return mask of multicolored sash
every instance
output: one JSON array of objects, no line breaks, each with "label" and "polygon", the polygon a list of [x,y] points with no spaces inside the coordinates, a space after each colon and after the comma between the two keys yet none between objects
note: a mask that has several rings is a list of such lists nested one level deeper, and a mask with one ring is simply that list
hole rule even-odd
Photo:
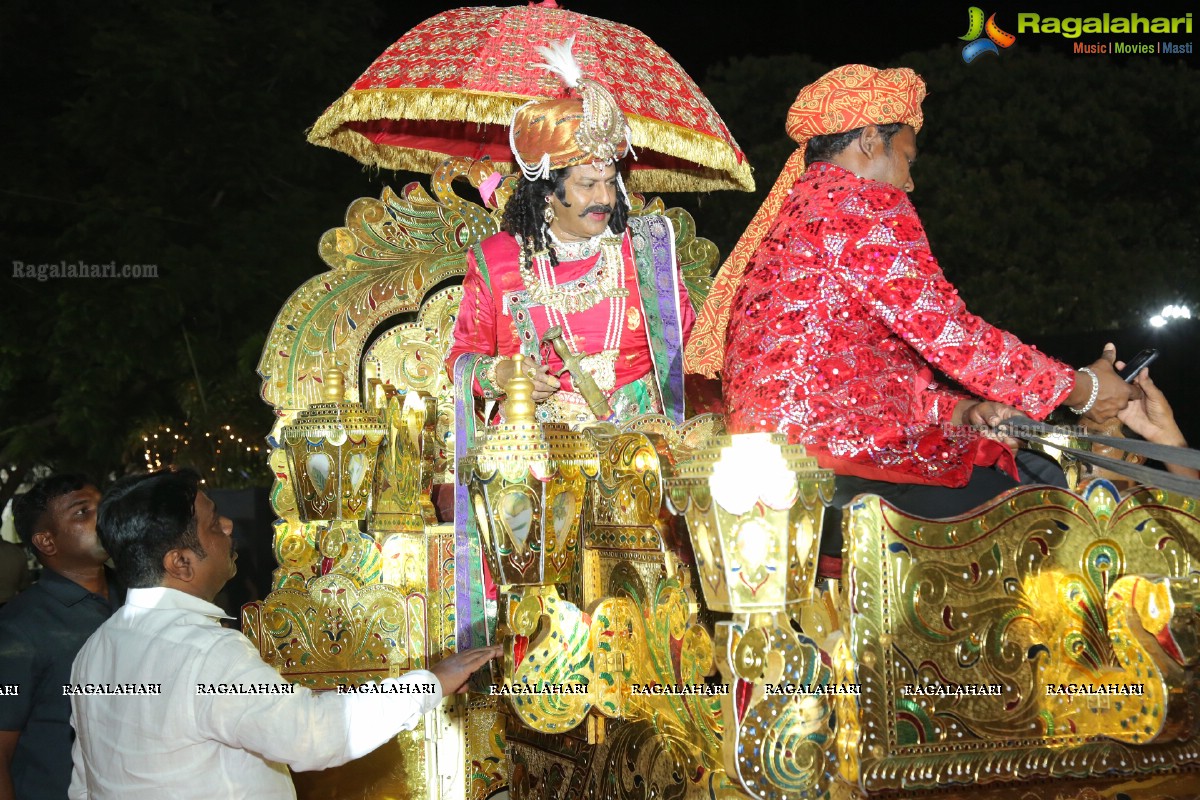
[{"label": "multicolored sash", "polygon": [[646,330],[663,404],[663,413],[678,425],[684,421],[684,378],[682,351],[683,343],[674,232],[669,220],[663,216],[651,215],[629,218],[634,258],[646,321]]},{"label": "multicolored sash", "polygon": [[459,651],[487,644],[495,622],[495,608],[490,609],[485,594],[480,533],[471,508],[468,485],[459,473],[459,465],[473,445],[476,434],[476,419],[473,393],[474,373],[482,358],[474,354],[464,354],[455,361],[453,379],[455,398],[455,564],[456,642]]}]

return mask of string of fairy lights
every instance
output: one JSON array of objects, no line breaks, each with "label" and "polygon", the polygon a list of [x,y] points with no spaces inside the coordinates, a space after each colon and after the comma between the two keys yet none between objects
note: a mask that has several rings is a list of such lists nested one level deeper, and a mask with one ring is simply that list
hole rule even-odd
[{"label": "string of fairy lights", "polygon": [[155,471],[174,466],[185,466],[197,470],[205,484],[218,485],[243,482],[264,469],[262,452],[264,448],[256,439],[243,435],[231,425],[218,425],[215,430],[200,430],[186,421],[181,424],[164,424],[141,435],[143,463],[147,470]]}]

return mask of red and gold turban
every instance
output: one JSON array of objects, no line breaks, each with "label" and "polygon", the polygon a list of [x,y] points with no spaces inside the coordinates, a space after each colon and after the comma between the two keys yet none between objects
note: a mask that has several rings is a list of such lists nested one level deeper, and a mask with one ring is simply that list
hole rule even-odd
[{"label": "red and gold turban", "polygon": [[769,194],[721,268],[696,322],[685,351],[686,371],[714,377],[723,365],[725,336],[733,300],[747,265],[773,223],[786,198],[805,170],[804,157],[808,142],[813,136],[843,133],[869,125],[904,123],[919,131],[923,121],[921,103],[926,93],[925,83],[913,70],[906,68],[880,70],[864,65],[847,65],[833,70],[800,91],[787,116],[786,131],[800,146],[789,158]]},{"label": "red and gold turban", "polygon": [[516,110],[510,129],[510,146],[526,179],[548,178],[551,171],[587,163],[611,163],[625,157],[630,151],[630,131],[625,117],[612,94],[597,82],[584,77],[570,50],[572,39],[539,49],[548,61],[541,67],[560,75],[568,88],[575,90],[577,97],[532,101]]}]

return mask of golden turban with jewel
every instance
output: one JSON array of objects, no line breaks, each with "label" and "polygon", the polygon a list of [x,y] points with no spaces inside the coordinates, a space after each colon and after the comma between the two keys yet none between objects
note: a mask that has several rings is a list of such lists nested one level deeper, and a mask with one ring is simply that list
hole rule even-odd
[{"label": "golden turban with jewel", "polygon": [[870,125],[905,123],[919,131],[923,121],[921,103],[926,93],[925,83],[913,70],[906,68],[880,70],[864,65],[847,65],[833,70],[800,91],[787,116],[786,131],[800,146],[789,158],[775,184],[719,272],[695,325],[685,351],[685,365],[688,372],[714,376],[723,366],[725,337],[731,305],[748,263],[772,225],[784,202],[805,170],[804,159],[808,141],[815,136],[843,133]]},{"label": "golden turban with jewel", "polygon": [[548,178],[551,171],[589,163],[608,164],[623,158],[630,152],[630,130],[625,117],[612,94],[598,83],[585,77],[571,52],[574,38],[537,49],[547,60],[541,67],[560,76],[567,88],[573,90],[578,96],[532,101],[522,106],[515,112],[510,129],[510,146],[526,180]]}]

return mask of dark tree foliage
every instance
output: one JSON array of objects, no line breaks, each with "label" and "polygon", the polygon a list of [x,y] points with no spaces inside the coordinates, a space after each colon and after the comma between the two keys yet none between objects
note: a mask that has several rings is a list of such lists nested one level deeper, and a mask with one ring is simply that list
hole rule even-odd
[{"label": "dark tree foliage", "polygon": [[[1194,70],[1168,59],[1104,60],[1017,49],[964,65],[955,46],[930,53],[917,53],[880,66],[911,66],[926,78],[929,89],[912,196],[942,267],[973,311],[993,322],[1029,336],[1141,326],[1162,305],[1194,299],[1200,243],[1200,151],[1186,138],[1200,116],[1200,86]],[[756,166],[757,191],[753,196],[728,193],[675,200],[695,209],[699,230],[727,253],[754,213],[794,145],[783,131],[786,111],[800,88],[829,69],[798,55],[738,59],[710,70],[703,87]]]},{"label": "dark tree foliage", "polygon": [[[322,232],[339,224],[351,199],[378,194],[380,182],[343,155],[305,143],[304,131],[388,43],[371,30],[375,3],[364,0],[304,6],[280,2],[113,2],[94,15],[62,0],[19,0],[3,6],[0,49],[10,114],[3,131],[6,168],[0,179],[0,215],[5,221],[5,262],[156,264],[157,280],[20,280],[0,274],[0,464],[7,478],[18,479],[32,467],[72,468],[103,476],[141,463],[141,433],[190,419],[193,431],[231,426],[261,441],[273,418],[260,399],[254,367],[273,317],[292,289],[322,268],[314,247]],[[209,482],[219,485],[266,483],[271,478],[260,460]],[[0,483],[1,506],[14,481]]]}]

